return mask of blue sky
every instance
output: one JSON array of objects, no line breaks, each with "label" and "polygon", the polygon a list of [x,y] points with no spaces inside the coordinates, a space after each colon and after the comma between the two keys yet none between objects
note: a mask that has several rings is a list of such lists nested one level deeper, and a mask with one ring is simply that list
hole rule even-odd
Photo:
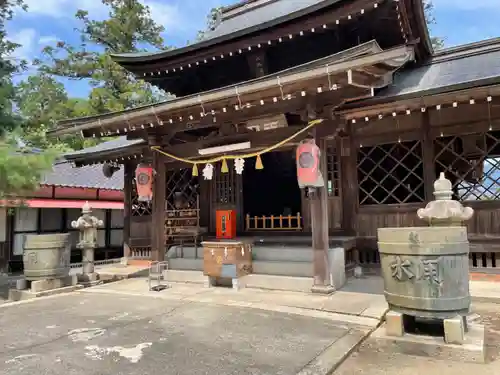
[{"label": "blue sky", "polygon": [[[78,26],[74,17],[76,9],[87,9],[94,18],[102,18],[106,16],[106,10],[102,5],[100,0],[25,0],[29,8],[29,12],[19,12],[14,20],[9,25],[9,37],[23,46],[16,53],[17,57],[31,59],[39,55],[42,48],[48,44],[53,44],[58,40],[64,40],[68,42],[77,42],[77,35],[73,29]],[[488,38],[500,36],[500,0],[433,0],[435,8],[435,16],[437,23],[430,29],[433,35],[444,37],[446,46],[450,46],[477,41]],[[141,0],[152,9],[153,18],[165,27],[165,39],[169,45],[181,46],[196,36],[197,31],[204,28],[206,23],[206,16],[212,7],[233,4],[236,0]],[[66,86],[69,92],[76,95],[80,95],[85,92],[84,83],[67,82]]]}]

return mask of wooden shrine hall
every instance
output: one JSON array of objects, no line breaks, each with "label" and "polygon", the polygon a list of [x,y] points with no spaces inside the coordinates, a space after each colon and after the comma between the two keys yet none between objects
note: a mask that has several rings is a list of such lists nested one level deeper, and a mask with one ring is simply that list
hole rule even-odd
[{"label": "wooden shrine hall", "polygon": [[[500,237],[494,223],[499,220],[500,140],[500,40],[491,40],[436,52],[432,51],[421,0],[312,0],[297,2],[282,0],[249,0],[224,8],[215,28],[200,42],[181,48],[159,52],[112,55],[115,61],[138,78],[174,95],[175,99],[114,113],[62,121],[52,133],[55,137],[77,132],[86,137],[113,137],[117,139],[65,156],[77,166],[103,163],[106,175],[122,167],[125,172],[125,214],[124,245],[126,257],[169,261],[170,269],[203,270],[203,242],[238,238],[253,242],[253,273],[260,274],[313,277],[315,286],[330,286],[335,273],[359,265],[370,267],[377,264],[376,232],[378,227],[425,225],[417,219],[416,211],[433,198],[433,182],[442,170],[453,183],[455,197],[475,208],[476,214],[468,225],[472,247],[471,267],[495,269]],[[295,150],[304,139],[314,139],[321,152],[320,166],[325,187],[311,190],[298,187]],[[153,181],[151,201],[141,200],[135,178],[141,167]],[[341,251],[343,256],[333,261],[331,254]]]}]

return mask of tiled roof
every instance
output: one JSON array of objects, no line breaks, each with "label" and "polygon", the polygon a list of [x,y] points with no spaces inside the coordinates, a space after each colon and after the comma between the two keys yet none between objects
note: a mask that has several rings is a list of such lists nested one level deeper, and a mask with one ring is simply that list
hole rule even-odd
[{"label": "tiled roof", "polygon": [[127,147],[138,145],[146,142],[142,139],[128,140],[126,136],[120,136],[115,139],[105,142],[95,146],[86,148],[81,150],[71,152],[63,155],[65,159],[69,160],[73,160],[92,154],[106,153],[115,151],[119,151]]},{"label": "tiled roof", "polygon": [[281,22],[285,19],[291,19],[301,15],[306,10],[309,12],[341,0],[334,1],[314,0],[272,0],[262,1],[246,2],[239,7],[233,8],[227,11],[227,16],[223,16],[221,23],[212,31],[205,33],[205,40],[221,37],[225,35],[229,35],[242,30],[249,29],[268,22],[277,21]]},{"label": "tiled roof", "polygon": [[342,0],[258,0],[256,1],[243,1],[239,4],[227,7],[223,11],[223,15],[220,23],[214,30],[207,32],[201,42],[195,43],[182,48],[178,48],[166,51],[154,52],[146,52],[117,54],[111,55],[118,61],[123,61],[136,59],[139,61],[170,57],[195,50],[226,41],[226,40],[242,36],[265,29],[308,14],[341,1]]},{"label": "tiled roof", "polygon": [[124,182],[124,175],[123,168],[115,172],[111,178],[105,177],[102,170],[102,165],[92,165],[79,167],[75,167],[69,162],[62,162],[54,164],[52,171],[47,173],[41,182],[42,185],[52,185],[66,187],[94,188],[114,190],[123,190]]},{"label": "tiled roof", "polygon": [[426,64],[416,68],[409,67],[395,75],[393,84],[377,93],[377,99],[399,97],[397,96],[427,95],[437,92],[455,91],[460,86],[464,88],[496,83],[500,83],[500,38],[489,40],[447,49],[439,52]]}]

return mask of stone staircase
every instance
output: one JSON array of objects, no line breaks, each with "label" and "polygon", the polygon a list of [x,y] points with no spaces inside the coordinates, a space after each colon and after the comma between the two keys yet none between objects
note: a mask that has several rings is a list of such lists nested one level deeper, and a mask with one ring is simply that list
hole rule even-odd
[{"label": "stone staircase", "polygon": [[[246,287],[265,289],[307,291],[311,290],[313,272],[313,253],[311,247],[311,238],[306,236],[291,238],[283,236],[276,236],[263,239],[256,238],[253,247],[253,274],[246,277],[240,282]],[[203,283],[205,279],[202,274],[203,268],[203,249],[199,246],[196,252],[194,246],[172,246],[167,253],[169,269],[165,278],[171,282],[180,282]],[[354,247],[354,240],[350,237],[331,237],[330,242],[330,248],[343,247],[346,251]]]}]

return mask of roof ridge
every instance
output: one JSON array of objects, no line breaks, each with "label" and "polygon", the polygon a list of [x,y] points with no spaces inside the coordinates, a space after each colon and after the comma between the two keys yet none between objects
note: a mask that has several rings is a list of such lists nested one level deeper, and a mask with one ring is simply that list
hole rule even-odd
[{"label": "roof ridge", "polygon": [[495,52],[500,50],[500,37],[482,41],[465,44],[444,49],[435,53],[426,63],[422,64],[422,66],[427,66],[441,63],[475,56]]},{"label": "roof ridge", "polygon": [[221,13],[222,17],[221,18],[222,21],[227,20],[240,15],[247,12],[255,10],[256,8],[260,8],[268,5],[275,2],[282,1],[280,0],[243,0],[235,4],[222,8]]}]

